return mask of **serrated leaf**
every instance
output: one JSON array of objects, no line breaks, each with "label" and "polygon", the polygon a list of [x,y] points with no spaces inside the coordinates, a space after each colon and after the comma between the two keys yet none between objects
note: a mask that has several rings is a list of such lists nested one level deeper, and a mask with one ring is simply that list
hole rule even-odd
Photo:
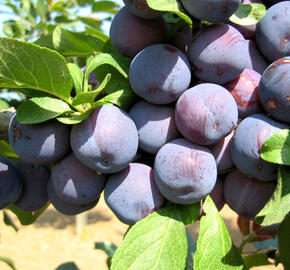
[{"label": "serrated leaf", "polygon": [[0,38],[0,87],[6,87],[29,88],[52,94],[65,100],[69,97],[72,86],[71,77],[64,58],[56,52],[49,49],[40,47],[34,44],[7,38]]},{"label": "serrated leaf", "polygon": [[256,253],[252,255],[248,255],[243,257],[245,264],[247,267],[249,269],[256,266],[271,265],[273,265],[269,262],[267,254],[261,253]]},{"label": "serrated leaf", "polygon": [[246,25],[244,26],[250,25],[254,25],[258,23],[266,14],[266,7],[262,4],[253,3],[251,4],[240,4],[238,10],[228,19],[232,22],[239,25]]},{"label": "serrated leaf", "polygon": [[19,158],[17,154],[13,151],[12,147],[7,142],[3,140],[0,140],[0,156],[4,156],[10,158],[18,159]]},{"label": "serrated leaf", "polygon": [[197,250],[194,257],[194,270],[210,270],[214,269],[225,270],[229,270],[246,269],[241,255],[233,244],[229,233],[212,199],[208,196],[207,196],[203,205],[203,209],[206,215],[201,218],[200,225],[200,231],[197,243]]},{"label": "serrated leaf", "polygon": [[116,2],[110,1],[97,1],[95,2],[94,3],[92,9],[93,12],[105,12],[113,14],[116,14],[118,11],[120,7]]},{"label": "serrated leaf", "polygon": [[82,92],[82,88],[84,76],[84,74],[80,68],[75,64],[71,63],[68,63],[68,67],[74,84],[75,92],[77,94],[81,93]]},{"label": "serrated leaf", "polygon": [[14,263],[10,258],[6,257],[0,256],[0,261],[4,262],[4,263],[10,267],[11,269],[16,270],[17,270],[15,266],[14,267]]},{"label": "serrated leaf", "polygon": [[178,0],[147,0],[148,6],[153,9],[160,11],[171,12],[176,14],[177,15],[189,24],[192,24],[192,21],[189,16],[185,14]]},{"label": "serrated leaf", "polygon": [[85,120],[90,114],[92,110],[93,109],[88,109],[88,110],[82,113],[75,113],[75,114],[70,116],[70,115],[67,116],[63,115],[57,118],[58,121],[64,124],[67,124],[72,125],[77,124]]},{"label": "serrated leaf", "polygon": [[55,50],[53,43],[52,36],[52,34],[50,34],[48,35],[42,36],[37,40],[34,42],[34,44],[44,47],[54,50]]},{"label": "serrated leaf", "polygon": [[276,188],[272,196],[269,201],[261,211],[256,215],[255,221],[259,224],[263,226],[267,226],[278,223],[282,222],[282,221],[288,212],[290,208],[290,167],[280,167],[278,170],[278,180]]},{"label": "serrated leaf", "polygon": [[72,104],[74,106],[87,103],[91,104],[93,103],[95,99],[106,86],[108,83],[111,77],[111,74],[107,74],[107,75],[103,81],[101,83],[96,90],[88,92],[82,92],[80,93],[73,99]]},{"label": "serrated leaf", "polygon": [[95,36],[100,39],[104,41],[105,43],[109,41],[109,37],[102,32],[100,30],[89,27],[85,27],[85,32],[90,35]]},{"label": "serrated leaf", "polygon": [[131,228],[127,233],[121,245],[113,256],[111,270],[159,270],[164,269],[184,270],[186,264],[187,248],[187,241],[185,229],[179,211],[177,211],[175,205],[171,205],[154,212],[131,227]]},{"label": "serrated leaf", "polygon": [[284,129],[279,131],[266,140],[263,144],[261,148],[261,158],[268,162],[285,165],[290,165],[290,130],[288,129]]},{"label": "serrated leaf", "polygon": [[23,102],[17,110],[16,115],[18,121],[23,124],[34,124],[44,122],[48,120],[52,119],[66,112],[72,111],[67,103],[59,99],[48,97],[41,97],[37,98],[32,98]]},{"label": "serrated leaf", "polygon": [[34,223],[37,219],[46,209],[49,205],[49,203],[41,209],[37,211],[31,212],[26,212],[21,210],[15,206],[14,205],[10,205],[10,206],[5,209],[7,209],[11,211],[17,216],[19,220],[22,225],[30,225]]},{"label": "serrated leaf", "polygon": [[52,38],[55,49],[60,52],[64,55],[69,56],[86,56],[91,54],[95,52],[101,52],[105,44],[103,41],[95,36],[88,35],[84,33],[75,32],[69,31],[59,26],[53,31],[53,36]]},{"label": "serrated leaf", "polygon": [[3,211],[3,218],[4,222],[7,226],[11,226],[16,232],[19,230],[18,228],[12,219],[4,209]]},{"label": "serrated leaf", "polygon": [[6,100],[0,99],[0,111],[3,110],[10,108],[9,107],[9,106],[8,102],[4,101]]},{"label": "serrated leaf", "polygon": [[290,253],[289,249],[290,237],[289,231],[290,225],[290,211],[289,213],[283,221],[279,227],[278,236],[279,257],[279,258],[282,263],[283,263],[284,267],[285,270],[288,269],[290,269]]}]

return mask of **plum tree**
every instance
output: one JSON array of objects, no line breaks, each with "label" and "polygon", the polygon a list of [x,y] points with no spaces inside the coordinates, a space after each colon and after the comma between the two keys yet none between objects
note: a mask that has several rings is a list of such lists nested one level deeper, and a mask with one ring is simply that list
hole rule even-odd
[{"label": "plum tree", "polygon": [[238,118],[238,111],[236,103],[232,95],[223,87],[219,85],[210,83],[202,83],[191,88],[184,92],[178,100],[175,110],[175,119],[177,127],[181,134],[187,139],[195,143],[205,145],[214,144],[229,134],[236,126]]},{"label": "plum tree", "polygon": [[287,125],[277,122],[271,119],[263,114],[253,114],[244,119],[238,126],[235,131],[231,147],[232,158],[237,168],[246,176],[256,178],[262,181],[271,181],[277,178],[276,171],[277,165],[270,163],[265,161],[260,158],[260,153],[261,147],[265,140],[267,139],[276,132],[284,128],[289,128]]},{"label": "plum tree", "polygon": [[182,51],[171,45],[167,44],[156,44],[147,47],[140,52],[133,60],[131,63],[129,73],[129,80],[132,88],[136,94],[151,103],[158,104],[167,104],[177,100],[180,95],[188,88],[191,78],[191,69],[187,58]]},{"label": "plum tree", "polygon": [[136,154],[138,146],[138,135],[136,127],[134,123],[124,111],[115,106],[108,104],[96,108],[86,120],[72,127],[71,136],[71,146],[76,158],[80,160],[85,165],[93,170],[97,170],[104,173],[111,173],[119,171],[127,167]]},{"label": "plum tree", "polygon": [[39,210],[43,207],[48,203],[47,186],[50,177],[50,173],[48,169],[44,166],[40,166],[36,167],[35,165],[25,162],[21,161],[16,163],[16,167],[17,167],[23,180],[23,190],[18,200],[14,203],[16,207],[22,210],[27,212],[31,212]]},{"label": "plum tree", "polygon": [[289,28],[290,20],[290,1],[286,1],[284,2],[280,2],[274,5],[268,9],[266,14],[261,21],[257,24],[256,33],[256,41],[258,46],[260,50],[267,59],[272,62],[282,57],[290,55],[290,26]]},{"label": "plum tree", "polygon": [[247,44],[241,33],[233,27],[227,24],[214,24],[204,28],[195,35],[192,43],[189,49],[189,59],[192,64],[194,75],[205,82],[208,82],[222,84],[234,79],[243,71],[247,64],[249,56]]},{"label": "plum tree", "polygon": [[51,180],[54,189],[58,196],[64,201],[75,204],[86,204],[96,200],[99,197],[105,186],[106,179],[103,174],[99,174],[84,165],[71,153],[63,159],[55,164],[51,172]]},{"label": "plum tree", "polygon": [[236,11],[241,3],[241,0],[198,0],[194,1],[188,0],[181,0],[182,3],[185,9],[194,17],[200,20],[203,20],[215,23],[219,23],[224,22]]},{"label": "plum tree", "polygon": [[8,206],[16,202],[20,196],[23,189],[23,179],[22,179],[19,171],[16,167],[14,163],[8,159],[2,156],[0,156],[0,209],[3,209]]},{"label": "plum tree", "polygon": [[146,47],[153,44],[165,42],[167,30],[165,21],[161,18],[151,19],[144,19],[134,16],[129,10],[126,6],[121,9],[118,12],[115,16],[111,24],[110,31],[110,37],[111,41],[114,46],[123,56],[127,56],[132,58],[139,52]]},{"label": "plum tree", "polygon": [[58,161],[60,159],[67,153],[70,147],[69,139],[70,127],[67,125],[62,124],[54,120],[47,121],[43,123],[30,125],[28,124],[22,124],[18,122],[15,114],[11,119],[9,126],[9,140],[10,144],[15,152],[23,161],[34,164],[41,165],[47,164]]},{"label": "plum tree", "polygon": [[127,224],[132,224],[142,219],[154,211],[162,207],[165,201],[164,197],[160,193],[155,183],[153,169],[146,165],[139,163],[130,163],[128,167],[122,171],[111,176],[108,180],[106,185],[104,194],[106,203],[109,207],[119,219],[121,221]]},{"label": "plum tree", "polygon": [[259,95],[261,102],[268,113],[274,118],[279,121],[290,123],[289,113],[290,109],[290,93],[289,89],[290,81],[290,56],[288,56],[277,60],[269,66],[263,74],[259,86]]},{"label": "plum tree", "polygon": [[207,147],[194,144],[182,138],[176,139],[164,145],[157,153],[154,164],[154,174],[156,183],[162,195],[170,201],[181,204],[191,204],[201,200],[202,199],[211,192],[216,182],[217,174],[216,162],[213,156]]},{"label": "plum tree", "polygon": [[269,200],[272,195],[274,191],[276,186],[276,182],[262,182],[256,179],[252,179],[248,178],[242,174],[239,170],[234,170],[227,175],[224,182],[224,195],[225,201],[237,214],[246,219],[252,220],[259,213]]},{"label": "plum tree", "polygon": [[147,152],[152,153],[157,153],[160,148],[166,143],[176,138],[179,134],[175,123],[174,114],[174,109],[168,106],[160,106],[151,104],[145,101],[140,101],[133,106],[130,111],[129,115],[134,122],[136,126],[138,131],[139,141],[139,148]]}]

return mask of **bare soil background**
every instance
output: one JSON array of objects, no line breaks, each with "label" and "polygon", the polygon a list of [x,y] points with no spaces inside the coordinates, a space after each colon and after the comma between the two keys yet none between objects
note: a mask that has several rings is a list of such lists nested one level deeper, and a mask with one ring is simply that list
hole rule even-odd
[{"label": "bare soil background", "polygon": [[[111,241],[118,246],[121,242],[124,234],[127,230],[128,226],[121,223],[112,213],[101,198],[99,204],[92,210],[88,212],[88,224],[81,235],[76,235],[75,221],[75,217],[69,217],[58,213],[51,205],[44,213],[33,225],[27,226],[19,226],[20,230],[16,232],[9,226],[5,225],[2,217],[0,223],[0,256],[5,256],[11,258],[14,262],[17,270],[54,270],[63,263],[74,262],[80,270],[107,270],[106,261],[107,256],[103,251],[93,249],[95,242]],[[225,222],[235,244],[239,244],[241,240],[241,235],[236,224],[236,215],[226,205],[221,212]],[[254,270],[284,270],[280,264],[278,267],[266,266],[251,268]],[[188,227],[196,241],[199,223]],[[7,266],[0,261],[0,270],[12,270]],[[250,251],[254,249],[253,244],[248,244],[245,250]]]}]

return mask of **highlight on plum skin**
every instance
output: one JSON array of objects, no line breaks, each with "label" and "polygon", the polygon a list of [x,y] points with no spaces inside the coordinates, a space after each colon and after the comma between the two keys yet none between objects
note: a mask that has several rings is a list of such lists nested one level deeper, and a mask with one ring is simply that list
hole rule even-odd
[{"label": "highlight on plum skin", "polygon": [[252,177],[260,180],[261,181],[274,181],[277,177],[277,165],[272,163],[267,162],[261,159],[260,155],[262,144],[272,135],[281,129],[287,129],[290,127],[285,124],[275,121],[263,114],[252,114],[241,121],[237,128],[236,128],[231,146],[231,150],[232,158],[236,166],[242,173],[248,177]]},{"label": "highlight on plum skin", "polygon": [[94,170],[106,173],[112,173],[120,171],[128,166],[135,156],[137,152],[138,144],[138,136],[137,129],[134,123],[130,118],[127,113],[117,107],[110,104],[106,104],[96,108],[85,121],[73,126],[71,132],[71,146],[76,158],[82,162],[86,166]]},{"label": "highlight on plum skin", "polygon": [[13,149],[16,154],[24,161],[30,163],[39,165],[43,165],[58,161],[67,154],[70,146],[69,142],[69,138],[70,126],[62,124],[56,120],[47,121],[43,123],[37,124],[22,124],[17,121],[16,114],[10,119],[9,130],[9,142]]},{"label": "highlight on plum skin", "polygon": [[162,195],[170,201],[180,204],[192,204],[201,200],[213,190],[217,177],[217,171],[215,159],[207,147],[191,143],[185,139],[181,138],[180,139],[176,139],[164,145],[157,153],[154,164],[154,174],[156,183]]},{"label": "highlight on plum skin", "polygon": [[185,91],[177,101],[175,111],[175,119],[177,127],[181,134],[187,139],[195,143],[203,145],[210,145],[215,143],[227,136],[236,126],[238,119],[238,112],[237,105],[232,95],[223,87],[216,84],[206,83],[202,83]]},{"label": "highlight on plum skin", "polygon": [[0,156],[0,209],[3,209],[8,206],[14,203],[18,200],[21,195],[23,188],[23,180],[21,176],[19,171],[13,162],[7,158],[2,156]]},{"label": "highlight on plum skin", "polygon": [[101,194],[105,186],[106,181],[106,177],[104,175],[92,170],[84,165],[71,153],[63,159],[57,163],[56,163],[51,172],[51,180],[54,189],[58,196],[63,200],[69,203],[80,204],[86,204],[96,200]]},{"label": "highlight on plum skin", "polygon": [[157,44],[146,47],[135,57],[131,63],[129,71],[129,79],[131,87],[136,94],[147,101],[154,104],[168,104],[177,100],[180,95],[189,87],[191,79],[191,70],[189,62],[185,54],[177,48],[168,44]]},{"label": "highlight on plum skin", "polygon": [[104,194],[106,203],[118,218],[121,221],[126,224],[132,224],[144,218],[151,213],[164,205],[165,200],[158,189],[155,182],[153,169],[146,165],[139,163],[130,163],[129,166],[120,172],[110,176],[105,187],[105,191]]},{"label": "highlight on plum skin", "polygon": [[246,41],[240,32],[233,27],[227,24],[214,24],[204,28],[196,34],[195,34],[191,45],[188,52],[194,75],[202,81],[212,83],[223,84],[236,78],[243,71],[247,64],[249,57],[248,47]]}]

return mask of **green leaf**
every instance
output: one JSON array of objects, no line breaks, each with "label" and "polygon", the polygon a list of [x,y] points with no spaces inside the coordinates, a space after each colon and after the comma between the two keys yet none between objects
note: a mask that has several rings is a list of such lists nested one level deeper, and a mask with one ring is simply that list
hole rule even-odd
[{"label": "green leaf", "polygon": [[84,56],[92,54],[92,53],[102,51],[105,45],[104,41],[94,36],[88,35],[84,33],[72,32],[58,26],[55,29],[53,33],[53,39],[52,37],[54,48],[64,55],[69,56]]},{"label": "green leaf", "polygon": [[100,30],[89,27],[85,27],[85,32],[90,35],[95,36],[99,39],[103,40],[104,43],[107,43],[109,41],[109,37],[102,32]]},{"label": "green leaf", "polygon": [[110,257],[112,257],[117,249],[117,247],[114,243],[106,241],[104,242],[96,242],[95,245],[95,249],[99,249],[103,251]]},{"label": "green leaf", "polygon": [[95,99],[106,86],[108,83],[111,77],[111,74],[107,74],[107,75],[100,85],[98,87],[96,90],[88,92],[82,92],[80,93],[73,99],[72,104],[74,106],[87,103],[91,104],[93,103]]},{"label": "green leaf", "polygon": [[75,64],[71,63],[68,63],[68,67],[74,84],[75,92],[77,94],[81,93],[82,92],[82,88],[84,76],[84,74],[80,68]]},{"label": "green leaf", "polygon": [[96,29],[100,29],[100,28],[102,24],[102,20],[98,19],[99,18],[87,17],[78,17],[78,21],[79,20],[85,24],[92,27],[92,28]]},{"label": "green leaf", "polygon": [[185,225],[192,224],[199,218],[200,214],[200,209],[201,207],[200,202],[197,202],[197,203],[190,205],[180,205],[181,208],[180,211],[183,218],[183,221]]},{"label": "green leaf", "polygon": [[263,226],[267,226],[278,223],[282,222],[282,221],[288,212],[290,208],[290,167],[280,167],[278,170],[278,180],[276,188],[272,196],[269,201],[261,211],[256,215],[255,221],[259,224]]},{"label": "green leaf", "polygon": [[7,142],[3,140],[0,140],[0,156],[4,156],[10,158],[18,159],[19,158],[17,154],[13,151],[12,147]]},{"label": "green leaf", "polygon": [[290,236],[289,232],[290,224],[290,211],[279,227],[278,236],[279,257],[279,258],[282,263],[283,263],[284,267],[285,270],[288,269],[290,269],[290,254],[289,250]]},{"label": "green leaf", "polygon": [[290,131],[289,129],[285,129],[277,132],[264,142],[261,148],[261,158],[268,162],[285,165],[290,165]]},{"label": "green leaf", "polygon": [[[112,103],[117,105],[121,107],[122,109],[126,110],[130,108],[136,96],[132,90],[129,82],[127,73],[129,69],[130,63],[130,59],[114,54],[109,54],[108,60],[113,60],[108,62],[103,61],[103,65],[99,65],[94,71],[96,76],[100,81],[104,79],[108,73],[112,74],[111,79],[104,91],[109,95],[98,101],[97,102],[93,107],[108,103]],[[99,59],[96,60],[98,64]]]},{"label": "green leaf", "polygon": [[80,270],[74,262],[70,262],[62,264],[55,269],[56,270]]},{"label": "green leaf", "polygon": [[46,19],[46,14],[48,10],[47,0],[37,0],[36,11],[37,9],[37,14],[41,17],[42,21],[45,21]]},{"label": "green leaf", "polygon": [[186,264],[187,248],[187,240],[184,226],[180,212],[176,210],[175,204],[154,212],[131,227],[131,228],[127,233],[121,245],[113,256],[111,270],[143,270],[147,269],[154,270],[167,269],[184,270]]},{"label": "green leaf", "polygon": [[27,212],[23,211],[16,207],[17,206],[12,205],[6,208],[7,209],[11,211],[17,216],[19,220],[22,225],[30,225],[34,223],[41,214],[45,211],[49,204],[49,203],[41,209],[37,211],[31,212]]},{"label": "green leaf", "polygon": [[8,265],[11,269],[16,270],[17,270],[14,265],[13,261],[9,258],[0,256],[0,261],[1,261]]},{"label": "green leaf", "polygon": [[49,93],[66,100],[68,99],[72,86],[71,77],[64,58],[56,52],[48,49],[40,47],[34,44],[7,38],[0,38],[0,87],[6,87],[29,88]]},{"label": "green leaf", "polygon": [[214,269],[225,270],[229,270],[246,269],[242,258],[236,247],[233,244],[228,231],[212,199],[208,196],[207,196],[203,205],[203,209],[206,215],[201,218],[200,225],[200,231],[197,243],[197,250],[195,254],[194,261],[194,270],[210,270]]},{"label": "green leaf", "polygon": [[0,99],[0,111],[3,110],[10,108],[9,107],[9,106],[8,102],[4,101],[6,100]]},{"label": "green leaf", "polygon": [[77,124],[85,120],[90,114],[92,110],[93,109],[88,109],[88,110],[82,113],[78,112],[73,115],[62,115],[59,117],[57,117],[57,120],[62,123],[65,124],[74,125],[72,124]]},{"label": "green leaf", "polygon": [[[99,67],[105,65],[109,65],[119,72],[121,74],[127,79],[129,70],[130,60],[127,59],[129,58],[120,58],[120,57],[113,54],[103,53],[97,53],[97,54],[90,56],[87,60],[86,67],[83,84],[83,91],[86,92],[88,91],[88,81],[90,73],[92,72]],[[99,77],[97,76],[98,79],[103,80],[106,78],[104,77]],[[106,72],[108,73],[102,75],[108,76],[107,75],[107,74],[112,72]]]},{"label": "green leaf", "polygon": [[18,109],[16,115],[18,121],[23,124],[34,124],[44,122],[48,120],[52,119],[66,112],[70,112],[72,110],[67,103],[59,99],[48,97],[40,97],[38,98],[32,98],[22,103]]},{"label": "green leaf", "polygon": [[52,36],[52,34],[50,34],[48,35],[42,36],[37,40],[34,42],[34,44],[44,47],[54,50],[55,50],[53,43]]},{"label": "green leaf", "polygon": [[247,267],[249,269],[256,266],[271,265],[273,265],[269,262],[267,254],[263,253],[256,253],[252,255],[248,255],[243,257],[245,264]]},{"label": "green leaf", "polygon": [[18,228],[12,219],[4,209],[3,211],[3,218],[4,222],[7,226],[11,226],[16,232],[19,230]]},{"label": "green leaf", "polygon": [[107,104],[114,104],[119,106],[124,109],[126,109],[127,108],[126,103],[129,100],[133,97],[135,97],[136,96],[132,95],[132,92],[127,90],[120,90],[110,94],[99,100],[94,103],[93,104],[92,108],[95,108],[102,105]]},{"label": "green leaf", "polygon": [[266,7],[262,4],[252,3],[254,4],[240,4],[238,10],[228,19],[232,22],[239,25],[254,25],[258,23],[266,14]]},{"label": "green leaf", "polygon": [[161,11],[165,11],[174,13],[177,15],[189,24],[192,24],[192,21],[189,16],[185,14],[178,0],[147,0],[148,6],[153,9]]},{"label": "green leaf", "polygon": [[92,9],[93,12],[105,12],[113,14],[116,14],[118,11],[120,7],[116,2],[110,1],[97,1],[95,2],[94,3]]}]

